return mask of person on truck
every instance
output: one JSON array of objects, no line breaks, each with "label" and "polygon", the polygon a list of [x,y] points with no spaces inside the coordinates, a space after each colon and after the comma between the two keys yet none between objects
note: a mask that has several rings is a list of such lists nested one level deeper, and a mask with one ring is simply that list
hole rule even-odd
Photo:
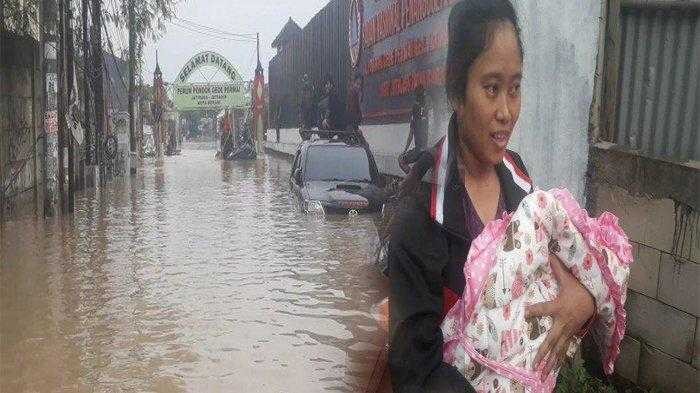
[{"label": "person on truck", "polygon": [[307,73],[302,76],[300,89],[301,93],[300,102],[300,127],[303,129],[310,129],[315,126],[313,105],[314,89]]},{"label": "person on truck", "polygon": [[[409,133],[403,153],[399,157],[399,166],[407,175],[411,169],[409,165],[415,163],[419,158],[422,152],[427,148],[428,140],[428,128],[429,124],[428,117],[428,109],[426,104],[425,93],[424,89],[422,85],[418,85],[416,89],[416,95],[415,102],[411,110],[410,127]],[[409,150],[412,141],[415,141],[414,149]]]},{"label": "person on truck", "polygon": [[334,85],[329,75],[324,86],[324,95],[319,104],[319,130],[336,130],[340,128],[339,119],[339,109],[338,100]]}]

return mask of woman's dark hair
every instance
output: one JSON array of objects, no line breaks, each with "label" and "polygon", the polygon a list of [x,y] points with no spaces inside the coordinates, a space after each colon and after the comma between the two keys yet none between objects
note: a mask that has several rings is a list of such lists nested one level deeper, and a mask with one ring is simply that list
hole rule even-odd
[{"label": "woman's dark hair", "polygon": [[476,59],[486,48],[495,30],[496,24],[500,22],[509,22],[513,25],[522,57],[524,54],[517,14],[510,0],[463,0],[456,3],[450,12],[448,26],[449,37],[448,44],[448,51],[446,63],[446,92],[449,100],[463,101],[465,94],[465,88],[468,76],[468,71]]}]

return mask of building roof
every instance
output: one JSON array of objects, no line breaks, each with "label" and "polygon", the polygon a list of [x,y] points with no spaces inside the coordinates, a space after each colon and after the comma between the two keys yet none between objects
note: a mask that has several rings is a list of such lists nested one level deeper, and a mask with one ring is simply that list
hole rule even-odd
[{"label": "building roof", "polygon": [[116,110],[124,111],[128,111],[128,84],[129,70],[127,61],[111,54],[111,53],[103,50],[104,71],[105,81],[109,85],[105,86],[107,98],[107,106]]},{"label": "building roof", "polygon": [[154,75],[159,74],[157,75],[162,75],[162,73],[159,65],[158,56],[158,52],[156,49],[156,66],[154,71]]},{"label": "building roof", "polygon": [[278,49],[285,43],[294,37],[302,32],[302,30],[296,22],[290,17],[285,25],[272,43],[272,48]]}]

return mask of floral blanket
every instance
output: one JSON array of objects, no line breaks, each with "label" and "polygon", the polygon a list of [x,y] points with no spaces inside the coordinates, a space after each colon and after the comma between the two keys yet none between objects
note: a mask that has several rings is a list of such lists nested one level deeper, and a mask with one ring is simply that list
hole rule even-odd
[{"label": "floral blanket", "polygon": [[[462,297],[447,314],[442,325],[444,344],[443,360],[453,365],[470,380],[477,392],[523,392],[550,393],[554,388],[558,369],[541,379],[541,370],[533,370],[533,359],[552,326],[551,317],[525,319],[525,305],[554,300],[559,290],[548,261],[550,252],[554,253],[595,298],[596,316],[590,330],[602,353],[605,372],[612,373],[624,333],[626,320],[624,307],[629,269],[632,259],[632,248],[616,217],[607,212],[593,219],[576,202],[567,190],[555,189],[549,191],[537,191],[525,198],[514,213],[487,224],[484,230],[472,243],[464,269],[466,286]],[[578,343],[572,343],[570,351],[575,351]]]}]

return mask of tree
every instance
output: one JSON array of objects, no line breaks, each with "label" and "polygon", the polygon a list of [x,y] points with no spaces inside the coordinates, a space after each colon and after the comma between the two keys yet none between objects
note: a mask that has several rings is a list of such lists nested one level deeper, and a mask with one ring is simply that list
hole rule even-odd
[{"label": "tree", "polygon": [[[147,40],[156,40],[162,36],[166,29],[166,24],[174,15],[175,5],[182,0],[139,0],[135,2],[136,51],[135,56],[137,68],[140,70],[143,65],[143,51]],[[103,18],[107,24],[117,29],[127,30],[129,22],[129,6],[130,0],[101,0]],[[76,46],[82,47],[82,26],[75,26]],[[128,58],[128,48],[122,48],[122,52],[113,54],[124,59]],[[6,2],[22,3],[22,0],[2,0]],[[108,42],[103,42],[103,47],[108,51],[110,50]],[[26,0],[30,2],[37,2],[41,0]],[[137,71],[137,75],[141,72]]]},{"label": "tree", "polygon": [[[166,24],[174,15],[174,9],[179,0],[143,0],[134,2],[134,21],[136,36],[136,46],[135,55],[137,67],[140,70],[143,65],[143,51],[147,40],[151,40],[155,41],[163,35],[166,29]],[[113,0],[117,2],[114,7],[105,8],[105,13],[106,19],[118,29],[128,29],[129,23],[129,14],[130,0]]]},{"label": "tree", "polygon": [[111,19],[117,28],[126,24],[128,29],[129,90],[128,99],[129,125],[129,136],[131,152],[136,152],[135,111],[135,103],[137,98],[135,82],[137,66],[140,71],[143,63],[143,50],[145,39],[148,34],[155,40],[164,30],[165,26],[164,22],[172,17],[173,2],[168,0],[142,1],[137,4],[135,0],[122,0],[119,8],[113,8]]},{"label": "tree", "polygon": [[38,20],[39,0],[2,0],[0,3],[0,31],[7,31],[22,35],[31,35],[37,33]]}]

